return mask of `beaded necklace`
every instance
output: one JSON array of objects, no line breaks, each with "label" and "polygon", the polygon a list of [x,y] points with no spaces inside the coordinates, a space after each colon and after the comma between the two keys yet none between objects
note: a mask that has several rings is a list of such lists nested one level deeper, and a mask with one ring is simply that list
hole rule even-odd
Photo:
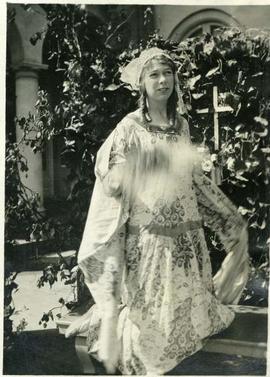
[{"label": "beaded necklace", "polygon": [[150,132],[157,132],[155,133],[161,132],[167,134],[178,134],[179,132],[179,125],[176,119],[175,124],[171,125],[168,126],[168,125],[165,126],[150,124],[145,119],[143,115],[142,110],[140,110],[140,121],[145,129]]}]

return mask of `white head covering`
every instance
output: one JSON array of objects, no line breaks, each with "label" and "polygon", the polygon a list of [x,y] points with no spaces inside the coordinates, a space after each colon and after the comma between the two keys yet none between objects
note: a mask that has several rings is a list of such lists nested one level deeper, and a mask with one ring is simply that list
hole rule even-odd
[{"label": "white head covering", "polygon": [[134,59],[124,67],[120,79],[124,82],[130,85],[135,90],[139,90],[140,84],[139,86],[139,81],[143,68],[148,61],[153,58],[153,57],[162,55],[172,61],[171,57],[163,50],[156,47],[152,47],[154,48],[147,49],[141,52],[140,56]]},{"label": "white head covering", "polygon": [[[140,56],[134,59],[129,63],[124,68],[120,77],[121,81],[122,81],[130,85],[133,89],[138,91],[140,88],[140,78],[143,68],[148,61],[153,58],[157,56],[164,56],[170,60],[174,63],[172,59],[168,53],[161,49],[156,47],[152,47],[141,52]],[[176,70],[174,79],[175,83],[175,88],[178,98],[178,111],[182,114],[186,112],[186,109],[183,102],[182,95],[180,89],[178,75]]]}]

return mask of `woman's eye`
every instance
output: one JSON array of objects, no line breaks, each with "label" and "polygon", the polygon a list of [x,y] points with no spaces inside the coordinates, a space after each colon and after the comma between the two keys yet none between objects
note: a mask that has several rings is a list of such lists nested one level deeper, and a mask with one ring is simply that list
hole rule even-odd
[{"label": "woman's eye", "polygon": [[157,77],[157,74],[155,73],[151,73],[153,74],[150,74],[151,79],[152,78]]}]

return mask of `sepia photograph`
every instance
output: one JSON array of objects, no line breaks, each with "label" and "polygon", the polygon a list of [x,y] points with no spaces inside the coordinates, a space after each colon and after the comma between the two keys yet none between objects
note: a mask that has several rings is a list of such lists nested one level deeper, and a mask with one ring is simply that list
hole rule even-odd
[{"label": "sepia photograph", "polygon": [[7,1],[2,9],[6,23],[4,79],[5,126],[4,155],[4,235],[3,344],[2,375],[84,375],[267,376],[269,256],[270,232],[270,2],[216,1],[99,2],[31,1]]}]

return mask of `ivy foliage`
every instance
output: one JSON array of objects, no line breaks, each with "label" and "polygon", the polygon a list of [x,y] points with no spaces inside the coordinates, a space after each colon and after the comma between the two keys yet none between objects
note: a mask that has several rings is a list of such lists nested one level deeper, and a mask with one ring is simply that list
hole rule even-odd
[{"label": "ivy foliage", "polygon": [[[270,77],[270,39],[269,31],[253,30],[242,31],[234,28],[223,28],[215,31],[213,35],[206,34],[195,38],[186,39],[178,44],[164,39],[156,35],[150,43],[169,50],[177,63],[180,81],[188,113],[191,135],[194,142],[209,149],[209,160],[203,167],[207,175],[212,168],[218,168],[222,173],[221,188],[237,206],[239,211],[247,222],[249,234],[249,251],[252,258],[252,266],[249,286],[254,286],[254,281],[261,281],[255,285],[264,284],[265,278],[269,279],[268,251],[269,247],[270,215],[269,211],[270,205],[270,137],[269,132],[270,110],[270,91],[267,83]],[[229,106],[231,110],[218,114],[219,132],[219,149],[216,150],[214,140],[214,122],[213,89],[215,85],[218,90],[218,106]],[[211,230],[207,228],[206,237],[209,248],[212,252],[218,251],[215,256],[214,271],[220,264],[220,251],[224,248]],[[245,291],[245,301],[252,304],[255,294],[252,288]],[[198,112],[202,109],[208,109],[208,113],[204,115]],[[254,304],[260,304],[260,299]]]},{"label": "ivy foliage", "polygon": [[[270,57],[269,34],[258,30],[254,33],[235,29],[216,30],[214,34],[187,39],[179,43],[163,38],[156,32],[140,41],[128,41],[131,30],[129,7],[123,12],[113,12],[113,6],[108,8],[109,23],[104,23],[92,15],[81,5],[44,5],[47,13],[48,27],[46,31],[39,31],[31,40],[33,45],[45,36],[46,57],[54,88],[40,91],[35,114],[27,119],[19,119],[25,131],[34,125],[36,137],[28,143],[36,152],[42,150],[47,139],[60,138],[65,143],[60,158],[68,169],[69,194],[67,198],[67,211],[57,216],[49,211],[39,220],[30,216],[31,230],[25,227],[28,238],[35,227],[35,238],[53,237],[59,240],[56,247],[61,251],[64,240],[81,239],[94,182],[94,167],[97,150],[108,135],[124,115],[136,108],[138,94],[119,80],[122,68],[145,47],[157,46],[169,51],[177,65],[181,87],[187,107],[192,139],[196,144],[207,146],[210,152],[209,164],[213,164],[222,170],[223,176],[221,187],[237,206],[248,223],[250,238],[250,253],[269,270],[265,263],[269,238],[269,181],[270,159],[269,130],[270,91],[265,83],[269,81],[270,67]],[[213,86],[217,86],[219,95],[218,106],[230,106],[232,111],[219,114],[220,148],[215,151],[213,139]],[[7,194],[7,212],[19,203],[20,194],[14,190],[21,183],[11,179]],[[220,244],[209,231],[207,237],[212,250],[221,249]],[[22,158],[12,152],[13,159],[7,170],[7,174],[16,174],[15,161]],[[209,108],[208,114],[204,115],[197,113],[201,108]],[[149,18],[152,9],[147,8],[145,23]],[[8,201],[13,191],[13,200]],[[15,151],[14,144],[10,148]]]},{"label": "ivy foliage", "polygon": [[[270,74],[270,52],[269,33],[257,30],[242,32],[236,29],[222,29],[216,31],[213,36],[207,35],[191,40],[187,40],[179,44],[181,61],[180,73],[184,79],[184,90],[189,109],[190,122],[194,141],[205,143],[210,149],[212,161],[222,167],[223,173],[222,187],[238,207],[239,211],[248,222],[250,238],[250,253],[267,249],[266,245],[269,235],[269,220],[270,192],[269,180],[270,166],[270,141],[269,130],[270,108],[270,91],[266,84],[269,80]],[[220,149],[215,151],[213,141],[213,98],[212,89],[214,85],[218,88],[219,96],[219,106],[230,106],[232,111],[219,114],[220,142]],[[209,107],[209,112],[204,118],[196,110]]]},{"label": "ivy foliage", "polygon": [[63,6],[48,6],[47,13],[49,22],[45,41],[50,74],[54,75],[56,85],[50,93],[51,102],[54,106],[52,112],[54,119],[55,133],[65,142],[60,157],[62,164],[68,168],[69,172],[68,176],[69,194],[67,199],[72,209],[70,218],[72,227],[80,239],[86,217],[94,181],[94,166],[96,153],[102,142],[120,119],[124,112],[134,109],[134,98],[126,88],[119,86],[116,96],[115,90],[115,82],[119,82],[119,64],[118,56],[123,46],[128,47],[127,35],[129,30],[128,21],[130,14],[110,13],[110,22],[105,24],[86,11],[84,7],[72,5]]},{"label": "ivy foliage", "polygon": [[[94,181],[93,170],[96,152],[101,143],[124,115],[136,107],[137,94],[119,80],[122,67],[146,47],[157,46],[169,51],[176,62],[185,102],[187,106],[192,138],[195,143],[209,147],[211,163],[221,168],[223,173],[222,188],[236,204],[249,225],[251,249],[256,253],[260,248],[266,250],[269,228],[269,176],[270,164],[269,134],[270,90],[265,84],[270,78],[269,33],[257,30],[243,32],[237,29],[220,29],[215,31],[214,35],[204,35],[177,43],[163,38],[156,33],[136,45],[124,45],[120,34],[116,37],[118,44],[114,41],[113,47],[107,42],[116,36],[113,30],[104,30],[104,26],[86,27],[88,17],[81,8],[74,6],[72,10],[73,20],[62,14],[61,21],[69,25],[69,32],[68,36],[52,23],[50,37],[52,41],[56,38],[61,49],[52,52],[51,57],[57,61],[58,69],[64,69],[62,86],[54,112],[64,136],[65,147],[62,153],[62,158],[70,169],[70,198],[82,204],[77,209],[77,216],[84,220],[82,213],[86,214],[91,189]],[[218,88],[218,106],[230,106],[231,111],[218,114],[220,135],[219,150],[214,149],[213,135],[213,86]],[[197,112],[203,108],[208,108],[208,114],[204,115]],[[66,58],[60,65],[59,56]]]}]

